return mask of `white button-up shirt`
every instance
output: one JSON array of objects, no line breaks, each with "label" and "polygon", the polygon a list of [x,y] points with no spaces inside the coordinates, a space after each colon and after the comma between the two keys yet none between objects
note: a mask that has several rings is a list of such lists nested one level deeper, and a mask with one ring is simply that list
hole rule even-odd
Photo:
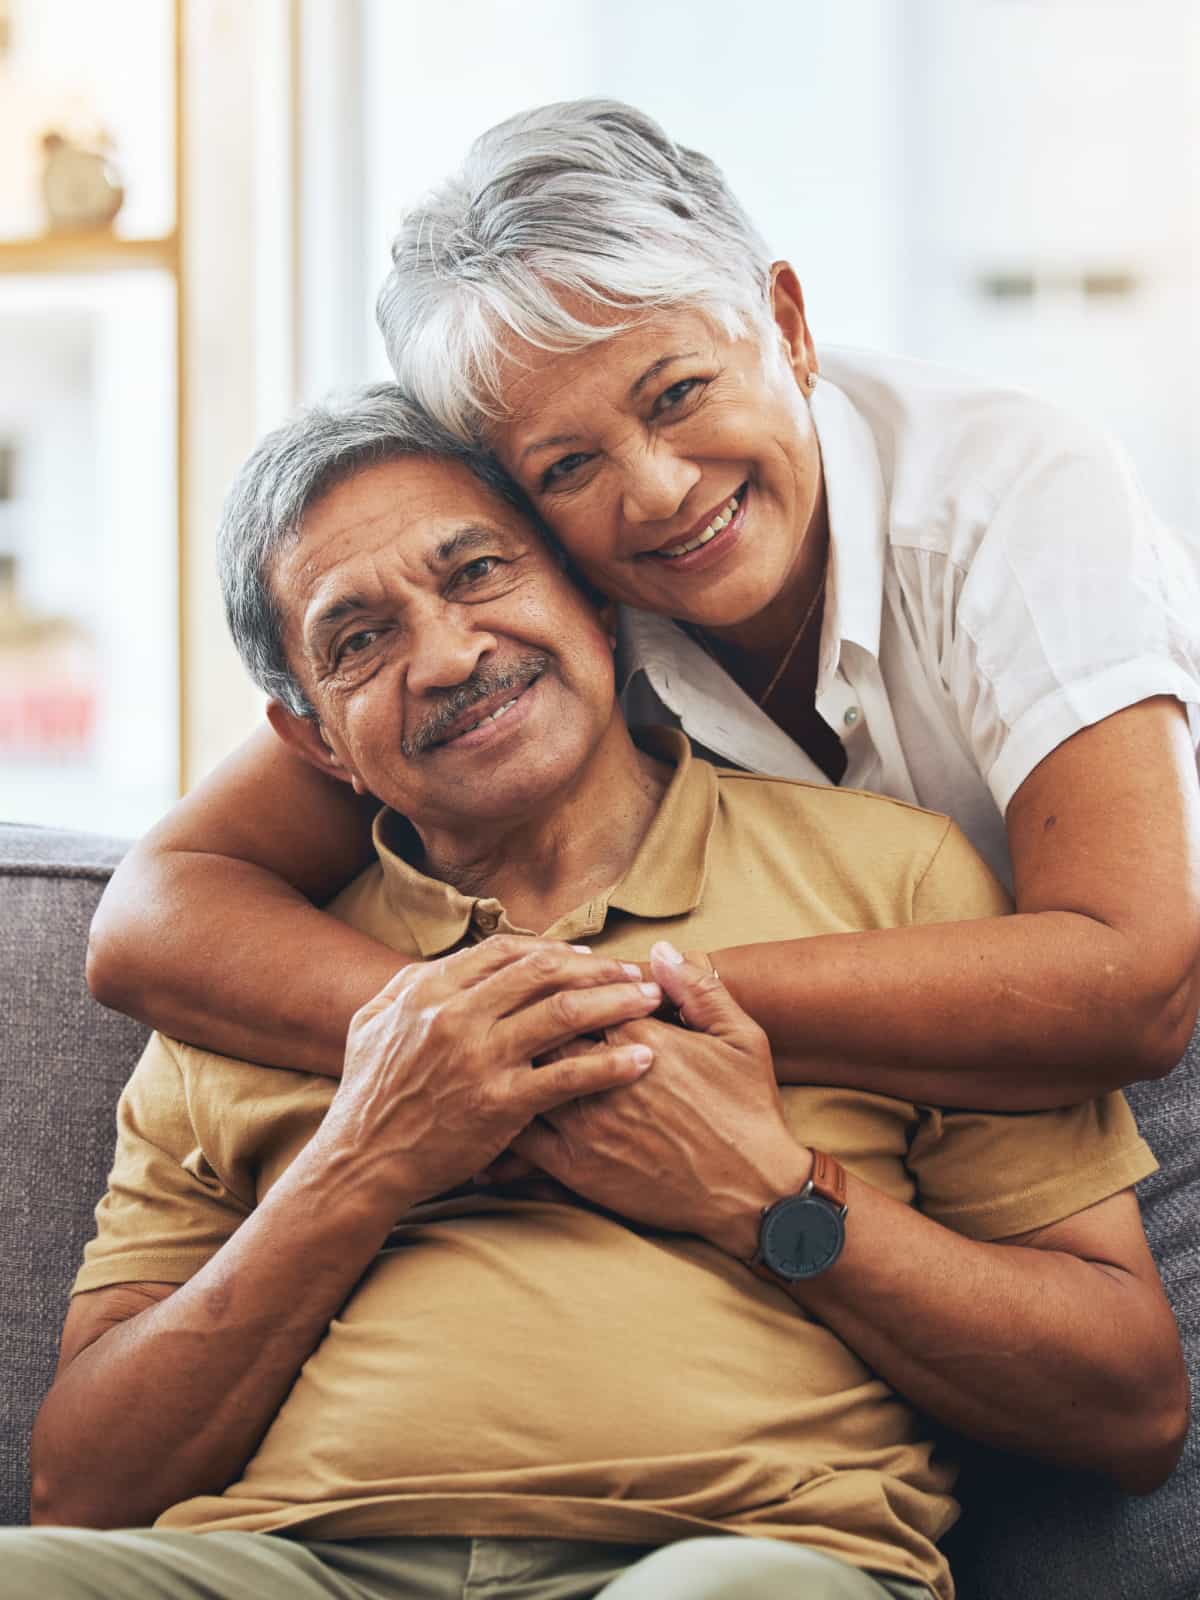
[{"label": "white button-up shirt", "polygon": [[[1165,693],[1187,704],[1194,741],[1200,744],[1200,578],[1193,554],[1155,519],[1125,458],[1105,436],[1022,392],[990,387],[938,367],[859,351],[825,350],[811,408],[821,451],[830,523],[830,559],[815,705],[847,749],[846,786],[881,792],[952,815],[1003,882],[1012,883],[1003,815],[1015,791],[1041,759],[1074,733],[1133,703]],[[620,619],[619,676],[630,721],[672,721],[719,761],[779,776],[828,782],[818,767],[689,636],[666,619],[625,608]]]}]

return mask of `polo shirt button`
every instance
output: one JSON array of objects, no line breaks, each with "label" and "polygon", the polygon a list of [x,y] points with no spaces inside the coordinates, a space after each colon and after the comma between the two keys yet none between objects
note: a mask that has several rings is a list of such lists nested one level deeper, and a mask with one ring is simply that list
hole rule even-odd
[{"label": "polo shirt button", "polygon": [[499,915],[494,909],[478,909],[476,913],[476,922],[481,929],[488,932],[494,931],[498,925]]},{"label": "polo shirt button", "polygon": [[858,723],[861,713],[859,707],[852,705],[845,711],[843,719],[844,725],[849,728],[853,727]]}]

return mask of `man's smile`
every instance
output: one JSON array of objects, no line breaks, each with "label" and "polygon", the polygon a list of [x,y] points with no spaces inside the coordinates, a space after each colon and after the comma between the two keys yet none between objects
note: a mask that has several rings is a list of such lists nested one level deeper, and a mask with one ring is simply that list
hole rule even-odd
[{"label": "man's smile", "polygon": [[[405,744],[404,753],[409,756],[448,749],[475,749],[524,722],[529,709],[530,692],[539,681],[549,661],[544,655],[526,658],[502,675],[490,675],[487,679],[466,685],[449,698],[441,711],[425,722]],[[508,723],[510,728],[500,729],[500,722]]]}]

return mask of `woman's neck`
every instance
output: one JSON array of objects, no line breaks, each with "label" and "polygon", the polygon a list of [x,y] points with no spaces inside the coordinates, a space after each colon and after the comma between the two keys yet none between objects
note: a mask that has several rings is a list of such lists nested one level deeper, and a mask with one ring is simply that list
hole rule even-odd
[{"label": "woman's neck", "polygon": [[819,644],[824,612],[826,568],[829,544],[827,520],[823,493],[808,532],[801,545],[793,568],[775,596],[756,615],[737,623],[702,629],[701,639],[740,686],[779,721],[776,702],[794,704],[799,700],[812,706],[819,662]]}]

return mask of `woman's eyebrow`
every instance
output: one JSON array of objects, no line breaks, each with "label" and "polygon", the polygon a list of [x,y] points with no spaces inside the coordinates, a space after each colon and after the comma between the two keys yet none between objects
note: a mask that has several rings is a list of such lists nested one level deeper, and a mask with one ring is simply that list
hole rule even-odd
[{"label": "woman's eyebrow", "polygon": [[665,368],[676,362],[695,358],[700,352],[687,352],[665,355],[656,361],[634,382],[629,391],[630,397],[636,397],[645,386],[656,378]]},{"label": "woman's eyebrow", "polygon": [[[637,398],[644,387],[651,382],[673,363],[697,358],[699,351],[666,354],[650,365],[631,385],[628,391],[629,398]],[[576,443],[580,436],[574,433],[555,435],[540,439],[530,444],[522,451],[519,459],[522,464],[532,455],[545,449]]]},{"label": "woman's eyebrow", "polygon": [[552,447],[556,447],[577,442],[579,435],[575,434],[561,434],[540,439],[532,443],[523,450],[520,457],[521,464],[530,456],[538,452]]}]

